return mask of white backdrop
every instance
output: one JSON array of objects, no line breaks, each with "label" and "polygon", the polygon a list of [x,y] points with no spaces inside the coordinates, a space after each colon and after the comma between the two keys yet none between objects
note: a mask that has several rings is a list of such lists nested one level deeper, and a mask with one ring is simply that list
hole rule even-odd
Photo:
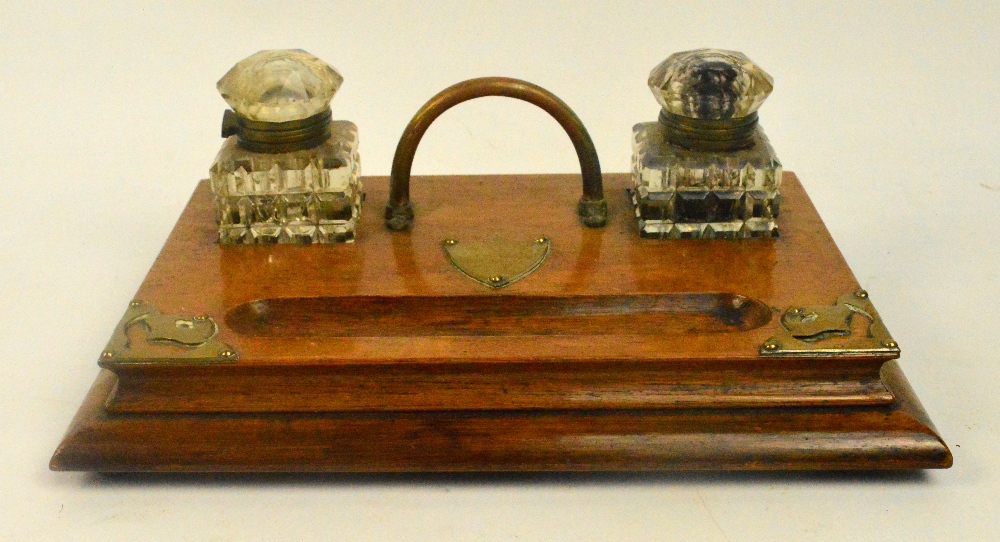
[{"label": "white backdrop", "polygon": [[[0,16],[0,352],[0,539],[7,540],[764,540],[988,540],[998,527],[1000,338],[1000,225],[1000,112],[1000,7],[994,2],[695,2],[177,2],[1,2]],[[334,115],[358,123],[365,174],[387,174],[401,129],[428,97],[451,84],[476,76],[501,75],[525,78],[554,92],[572,106],[592,134],[606,172],[629,169],[631,125],[656,118],[658,108],[644,83],[650,69],[672,52],[706,46],[742,50],[775,77],[775,90],[759,115],[785,168],[798,173],[842,250],[904,352],[901,365],[955,455],[954,469],[906,476],[823,474],[738,474],[542,477],[172,477],[110,478],[47,471],[47,461],[97,373],[96,357],[219,146],[223,102],[213,86],[232,64],[259,49],[302,47],[337,67],[347,79],[333,103]],[[456,107],[432,126],[418,152],[414,173],[570,172],[578,169],[572,147],[555,122],[529,104],[491,97]]]}]

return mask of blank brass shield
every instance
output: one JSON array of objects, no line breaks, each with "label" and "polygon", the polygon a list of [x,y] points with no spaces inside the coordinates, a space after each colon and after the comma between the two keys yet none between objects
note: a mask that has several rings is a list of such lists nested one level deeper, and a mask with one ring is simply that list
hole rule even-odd
[{"label": "blank brass shield", "polygon": [[455,239],[447,239],[442,242],[444,253],[449,262],[464,275],[485,286],[495,289],[506,287],[528,276],[542,265],[550,251],[551,242],[546,236],[538,236],[530,241],[514,242],[502,238],[496,237],[483,241],[462,241]]}]

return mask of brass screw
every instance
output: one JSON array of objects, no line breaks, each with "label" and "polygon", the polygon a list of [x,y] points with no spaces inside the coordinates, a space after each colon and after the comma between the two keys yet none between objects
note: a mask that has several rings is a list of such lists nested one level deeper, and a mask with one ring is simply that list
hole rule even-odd
[{"label": "brass screw", "polygon": [[778,349],[779,345],[775,342],[768,342],[763,345],[763,346],[765,350],[770,351],[774,351]]},{"label": "brass screw", "polygon": [[863,290],[859,290],[855,295],[859,298],[863,299],[867,299],[868,295],[867,291]]},{"label": "brass screw", "polygon": [[224,350],[218,355],[223,359],[232,359],[236,357],[236,353],[232,350],[226,349],[228,350]]},{"label": "brass screw", "polygon": [[897,348],[898,346],[896,342],[891,340],[889,341],[883,341],[882,344],[884,347],[891,348]]},{"label": "brass screw", "polygon": [[137,307],[143,304],[144,303],[140,300],[134,300],[129,303],[130,308],[131,307]]},{"label": "brass screw", "polygon": [[453,245],[457,244],[457,240],[450,238],[444,240],[444,244],[447,245]]}]

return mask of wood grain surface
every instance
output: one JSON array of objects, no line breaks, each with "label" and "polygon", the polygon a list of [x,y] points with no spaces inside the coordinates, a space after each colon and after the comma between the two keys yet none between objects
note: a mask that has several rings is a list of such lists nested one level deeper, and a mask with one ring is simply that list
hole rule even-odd
[{"label": "wood grain surface", "polygon": [[[167,314],[208,315],[221,324],[219,338],[240,352],[242,365],[312,364],[341,365],[392,363],[402,359],[435,363],[489,362],[511,358],[566,362],[620,359],[671,361],[756,359],[759,346],[781,326],[775,317],[758,326],[729,333],[681,333],[641,334],[624,327],[583,340],[578,335],[559,332],[529,336],[514,334],[468,335],[372,336],[277,337],[250,331],[239,317],[246,304],[262,300],[389,297],[424,297],[465,296],[511,298],[530,296],[566,297],[707,294],[742,296],[778,311],[794,305],[829,305],[860,287],[793,173],[784,174],[780,239],[659,241],[638,238],[633,209],[625,193],[631,178],[626,174],[604,174],[610,216],[608,226],[599,230],[581,226],[574,211],[579,195],[579,175],[450,176],[413,178],[412,191],[418,217],[412,232],[390,232],[382,225],[381,206],[386,199],[387,177],[363,177],[366,200],[355,244],[313,246],[218,246],[208,182],[201,182],[136,296]],[[548,260],[528,278],[501,290],[488,289],[464,277],[445,259],[440,242],[447,238],[466,240],[499,236],[513,240],[531,240],[542,234],[550,238],[552,246]]]},{"label": "wood grain surface", "polygon": [[[239,352],[238,362],[207,363],[182,359],[141,363],[101,360],[104,369],[51,463],[56,470],[149,471],[388,471],[933,468],[950,466],[951,458],[889,354],[821,359],[761,357],[759,347],[780,330],[779,313],[792,306],[824,306],[860,288],[794,174],[784,174],[780,239],[728,240],[641,240],[626,193],[628,174],[604,175],[611,220],[603,230],[582,227],[574,214],[580,178],[569,175],[415,177],[412,184],[417,218],[412,232],[388,232],[378,212],[386,197],[387,178],[363,178],[367,201],[356,244],[330,246],[218,246],[209,189],[202,181],[136,296],[166,314],[209,317],[219,325],[217,337]],[[551,240],[551,256],[533,275],[505,289],[492,290],[463,277],[443,256],[441,240],[534,239],[542,234]],[[176,345],[148,346],[166,359]]]},{"label": "wood grain surface", "polygon": [[[639,238],[627,194],[628,174],[604,175],[612,220],[606,229],[582,228],[573,212],[580,184],[575,175],[415,177],[418,220],[412,232],[388,232],[372,209],[384,202],[387,178],[364,178],[367,205],[355,244],[334,246],[221,246],[215,243],[210,191],[201,183],[136,297],[167,313],[211,316],[220,326],[218,337],[240,353],[239,363],[212,366],[182,361],[140,365],[102,361],[120,380],[106,407],[115,412],[300,412],[383,410],[647,408],[885,404],[892,400],[877,372],[887,357],[808,361],[760,358],[759,346],[781,328],[776,314],[792,305],[826,305],[859,287],[796,178],[788,172],[784,182],[781,239],[652,241]],[[551,238],[552,253],[536,274],[497,292],[466,279],[445,260],[440,242],[447,237],[463,240],[495,236],[532,240],[540,234]]]},{"label": "wood grain surface", "polygon": [[177,472],[288,472],[299,471],[354,472],[617,471],[678,470],[874,470],[948,468],[953,457],[934,429],[894,360],[886,364],[885,379],[897,398],[891,406],[869,407],[574,411],[514,411],[306,414],[108,414],[102,407],[116,380],[113,373],[103,370],[50,464],[53,470]]}]

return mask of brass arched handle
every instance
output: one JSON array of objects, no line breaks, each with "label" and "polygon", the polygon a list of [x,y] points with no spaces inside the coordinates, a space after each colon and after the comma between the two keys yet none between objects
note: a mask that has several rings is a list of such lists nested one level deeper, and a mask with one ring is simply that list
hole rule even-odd
[{"label": "brass arched handle", "polygon": [[556,119],[572,140],[580,162],[583,182],[583,193],[577,208],[581,221],[588,227],[603,227],[607,221],[607,204],[604,198],[601,171],[595,147],[585,127],[573,111],[560,99],[548,91],[536,85],[517,79],[498,77],[488,77],[468,80],[449,87],[432,98],[418,111],[404,131],[395,152],[390,179],[390,197],[385,212],[386,227],[392,230],[406,230],[412,226],[413,210],[409,195],[410,171],[416,150],[423,135],[436,118],[453,106],[475,98],[487,96],[501,96],[519,99],[536,105]]}]

